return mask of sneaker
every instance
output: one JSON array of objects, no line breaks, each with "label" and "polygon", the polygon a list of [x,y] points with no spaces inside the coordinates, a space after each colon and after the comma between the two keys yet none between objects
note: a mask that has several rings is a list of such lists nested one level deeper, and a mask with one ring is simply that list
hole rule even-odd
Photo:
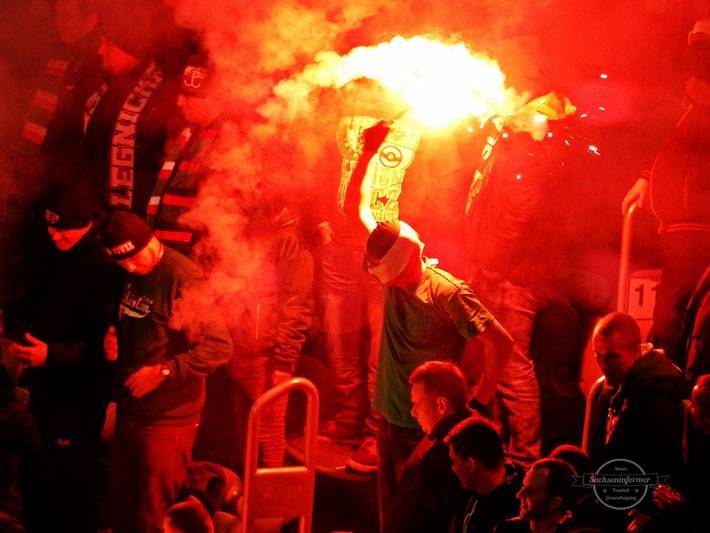
[{"label": "sneaker", "polygon": [[377,447],[375,437],[366,437],[358,449],[351,455],[346,464],[350,468],[358,472],[367,473],[372,473],[377,471]]},{"label": "sneaker", "polygon": [[362,441],[362,432],[350,431],[338,424],[333,419],[319,425],[318,434],[335,442],[345,444],[360,444]]}]

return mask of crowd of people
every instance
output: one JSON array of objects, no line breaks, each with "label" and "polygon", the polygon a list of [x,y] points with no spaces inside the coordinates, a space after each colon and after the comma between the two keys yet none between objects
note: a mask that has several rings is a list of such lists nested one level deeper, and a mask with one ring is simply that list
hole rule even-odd
[{"label": "crowd of people", "polygon": [[[321,438],[353,446],[347,467],[363,474],[376,473],[381,532],[529,532],[706,531],[710,440],[710,365],[695,324],[698,304],[686,315],[697,284],[708,277],[704,143],[710,106],[710,21],[698,21],[689,37],[693,68],[686,87],[689,105],[648,171],[626,196],[622,210],[650,199],[660,225],[663,276],[648,343],[632,315],[611,310],[595,275],[562,267],[564,252],[548,231],[562,216],[554,202],[575,107],[556,91],[528,103],[525,110],[545,117],[551,132],[541,141],[502,122],[491,121],[480,158],[471,166],[465,207],[465,281],[426,259],[420,234],[400,218],[390,175],[372,170],[388,148],[412,152],[419,139],[401,123],[358,117],[353,151],[344,167],[338,197],[325,200],[333,209],[318,210],[309,242],[298,205],[279,194],[264,194],[254,206],[247,190],[241,198],[245,244],[259,250],[262,263],[251,284],[250,300],[234,317],[213,294],[196,250],[207,229],[191,224],[188,215],[212,169],[213,154],[232,115],[211,53],[198,32],[178,25],[169,1],[57,0],[51,5],[57,41],[50,47],[12,151],[16,211],[6,213],[0,297],[3,365],[0,369],[0,531],[71,532],[234,531],[239,521],[218,519],[215,503],[186,493],[199,431],[210,422],[209,387],[220,386],[222,419],[233,412],[226,403],[250,402],[298,373],[308,339],[320,325],[334,396],[331,416],[318,427]],[[261,467],[279,467],[286,461],[288,396],[266,409],[258,436]],[[582,350],[588,334],[604,382],[586,406],[579,387]],[[244,439],[245,419],[234,417],[227,425]],[[209,471],[239,470],[240,459]]]}]

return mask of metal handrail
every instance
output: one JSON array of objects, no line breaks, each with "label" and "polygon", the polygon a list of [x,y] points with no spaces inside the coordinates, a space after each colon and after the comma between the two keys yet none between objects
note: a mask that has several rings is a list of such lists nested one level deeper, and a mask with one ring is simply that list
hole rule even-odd
[{"label": "metal handrail", "polygon": [[586,399],[585,415],[583,429],[582,444],[581,448],[586,454],[591,456],[594,451],[594,440],[595,436],[593,433],[594,428],[593,424],[595,421],[594,417],[596,413],[595,408],[597,407],[598,399],[603,390],[605,383],[605,376],[601,376],[597,380],[589,389]]},{"label": "metal handrail", "polygon": [[633,230],[633,222],[640,205],[636,202],[632,204],[624,215],[622,230],[622,235],[620,255],[616,310],[622,312],[627,312],[629,305],[629,289],[630,283],[629,279],[631,259],[631,245]]},{"label": "metal handrail", "polygon": [[[244,480],[244,492],[242,516],[242,533],[252,533],[254,526],[254,519],[299,516],[299,533],[311,533],[316,464],[316,447],[319,412],[319,398],[317,389],[308,379],[298,377],[269,389],[257,399],[250,410],[248,426]],[[301,390],[306,394],[307,406],[306,420],[304,429],[305,441],[304,465],[265,468],[258,468],[259,444],[259,430],[263,410],[274,403],[282,396],[295,390]],[[271,503],[268,499],[275,499],[277,488],[289,497]]]}]

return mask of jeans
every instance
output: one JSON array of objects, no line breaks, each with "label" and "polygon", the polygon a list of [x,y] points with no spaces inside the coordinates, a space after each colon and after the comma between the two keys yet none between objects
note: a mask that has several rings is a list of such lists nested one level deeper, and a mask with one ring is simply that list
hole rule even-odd
[{"label": "jeans", "polygon": [[[282,396],[262,411],[259,428],[259,465],[263,467],[282,467],[286,448],[285,422],[288,404],[289,394]],[[269,373],[269,366],[270,354],[261,353],[253,354],[246,358],[248,369],[242,364],[242,375],[240,381],[253,403],[257,399],[271,387],[271,379]]]},{"label": "jeans", "polygon": [[162,532],[164,517],[169,507],[176,503],[177,494],[185,479],[199,423],[176,426],[164,426],[150,425],[119,412],[117,416],[112,455],[111,487],[113,510],[112,533],[139,533]]},{"label": "jeans", "polygon": [[422,430],[402,427],[390,423],[384,417],[380,417],[377,432],[378,486],[380,525],[380,530],[388,523],[392,510],[392,503],[404,468],[411,454],[425,435]]},{"label": "jeans", "polygon": [[[341,246],[333,242],[324,249],[321,265],[322,271],[322,291],[324,302],[324,329],[326,333],[329,364],[336,393],[337,407],[335,417],[336,424],[355,433],[365,430],[366,434],[374,435],[377,427],[377,417],[370,407],[374,391],[383,317],[384,293],[378,280],[362,269],[364,251]],[[363,346],[364,340],[368,340],[367,346]]]},{"label": "jeans", "polygon": [[495,401],[496,420],[502,435],[510,436],[507,453],[510,458],[528,465],[540,457],[541,443],[541,414],[540,393],[529,348],[533,323],[538,303],[531,289],[517,286],[493,273],[486,272],[474,266],[470,269],[469,284],[484,305],[510,334],[514,341],[513,350],[497,389]]}]

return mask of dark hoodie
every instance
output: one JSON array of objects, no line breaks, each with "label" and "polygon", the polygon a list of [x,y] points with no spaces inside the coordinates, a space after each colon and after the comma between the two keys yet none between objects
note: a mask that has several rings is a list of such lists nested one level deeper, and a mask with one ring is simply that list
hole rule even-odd
[{"label": "dark hoodie", "polygon": [[[656,474],[669,477],[664,481],[672,485],[683,464],[683,436],[684,414],[683,398],[688,396],[689,388],[678,368],[673,365],[663,351],[654,349],[649,345],[644,347],[642,354],[626,374],[621,385],[616,388],[606,388],[591,407],[590,425],[591,443],[590,455],[594,466],[594,472],[598,472],[601,466],[613,459],[625,459],[635,462],[648,474]],[[627,514],[629,510],[619,510],[601,506],[599,518],[603,524],[603,530],[612,533],[625,532],[631,520]],[[657,511],[652,501],[653,487],[649,487],[640,509],[651,516]],[[605,472],[614,465],[605,467]]]},{"label": "dark hoodie", "polygon": [[[657,350],[648,345],[643,353],[626,374],[621,385],[611,398],[609,411],[607,443],[602,452],[602,460],[597,466],[613,459],[626,459],[635,462],[648,474],[658,474],[665,483],[673,484],[680,474],[683,466],[684,398],[688,397],[689,388],[680,371],[670,360],[662,350]],[[612,510],[606,513],[604,531],[626,531],[629,521],[626,510]],[[658,509],[652,501],[653,487],[649,487],[645,497],[638,508],[641,512],[654,516]],[[649,532],[661,531],[654,520],[648,527]]]},{"label": "dark hoodie", "polygon": [[684,413],[683,399],[688,395],[688,387],[679,369],[673,365],[663,351],[648,347],[627,373],[621,385],[611,399],[609,414],[613,428],[602,453],[601,464],[612,459],[622,458],[637,462],[645,472],[673,476],[683,465],[683,435]]}]

